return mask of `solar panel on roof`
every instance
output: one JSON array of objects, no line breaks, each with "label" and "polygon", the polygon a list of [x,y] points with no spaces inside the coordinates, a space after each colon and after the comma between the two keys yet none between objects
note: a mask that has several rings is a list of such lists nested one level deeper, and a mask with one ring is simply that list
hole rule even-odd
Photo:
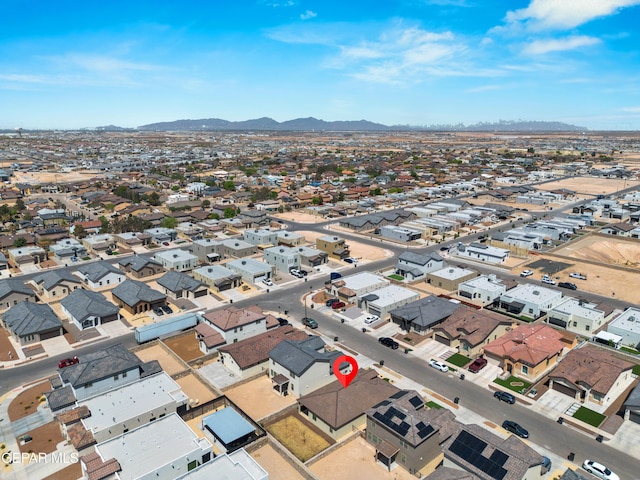
[{"label": "solar panel on roof", "polygon": [[423,429],[419,429],[418,434],[419,438],[423,439],[430,435],[435,429],[430,425],[425,425]]},{"label": "solar panel on roof", "polygon": [[416,409],[424,405],[424,401],[419,397],[417,396],[413,396],[413,397],[409,399],[410,404]]},{"label": "solar panel on roof", "polygon": [[390,398],[395,399],[399,399],[403,397],[407,392],[402,390],[392,395]]},{"label": "solar panel on roof", "polygon": [[502,467],[510,457],[503,452],[498,450],[494,450],[489,458],[485,457],[482,453],[487,446],[487,443],[466,431],[461,431],[449,448],[450,451],[489,476],[496,480],[502,480],[508,471]]},{"label": "solar panel on roof", "polygon": [[490,458],[493,462],[501,466],[503,466],[506,462],[508,460],[509,456],[503,452],[499,450],[494,450]]}]

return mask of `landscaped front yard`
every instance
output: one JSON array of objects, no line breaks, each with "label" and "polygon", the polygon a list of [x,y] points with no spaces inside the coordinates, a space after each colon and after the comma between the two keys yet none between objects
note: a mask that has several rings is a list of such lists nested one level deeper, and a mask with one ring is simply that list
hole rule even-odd
[{"label": "landscaped front yard", "polygon": [[471,359],[467,357],[457,353],[455,353],[446,359],[446,363],[447,362],[458,367],[464,367],[471,362]]},{"label": "landscaped front yard", "polygon": [[306,461],[327,448],[330,444],[326,439],[308,427],[296,415],[290,415],[272,424],[265,427],[270,433],[302,462]]},{"label": "landscaped front yard", "polygon": [[508,389],[517,393],[524,394],[528,390],[531,385],[530,383],[526,381],[514,376],[510,376],[508,379],[504,380],[497,378],[493,381],[507,389]]},{"label": "landscaped front yard", "polygon": [[579,407],[577,411],[574,413],[573,417],[595,427],[599,427],[606,418],[606,416],[585,407]]}]

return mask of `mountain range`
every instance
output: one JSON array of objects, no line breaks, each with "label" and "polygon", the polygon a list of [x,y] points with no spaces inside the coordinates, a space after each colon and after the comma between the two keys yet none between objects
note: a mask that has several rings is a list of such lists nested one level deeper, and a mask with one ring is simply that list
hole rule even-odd
[{"label": "mountain range", "polygon": [[[401,125],[389,126],[364,120],[350,121],[324,121],[313,117],[301,118],[280,122],[268,117],[241,121],[231,121],[215,118],[193,120],[189,119],[155,123],[140,126],[136,129],[143,131],[230,131],[234,130],[243,131],[249,130],[276,131],[477,131],[504,132],[525,131],[548,132],[573,131],[585,131],[587,128],[560,122],[530,121],[519,120],[515,121],[483,122],[467,126],[463,124],[419,126]],[[110,127],[98,127],[97,129],[106,130]]]}]

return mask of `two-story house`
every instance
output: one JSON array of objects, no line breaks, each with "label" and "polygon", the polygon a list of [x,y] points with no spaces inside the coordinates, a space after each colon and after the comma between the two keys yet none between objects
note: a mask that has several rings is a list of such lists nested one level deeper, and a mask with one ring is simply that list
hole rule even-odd
[{"label": "two-story house", "polygon": [[186,251],[179,249],[174,249],[170,250],[157,252],[153,255],[153,259],[162,265],[167,270],[173,270],[181,272],[190,271],[197,267],[199,263],[198,257]]},{"label": "two-story house", "polygon": [[104,261],[99,261],[99,262],[80,265],[74,273],[80,277],[82,281],[86,283],[91,289],[98,290],[107,288],[111,288],[120,284],[126,279],[125,273],[109,263]]},{"label": "two-story house", "polygon": [[255,306],[240,309],[232,306],[223,309],[211,311],[203,315],[203,323],[207,324],[222,335],[226,343],[229,344],[266,332],[267,328],[266,316],[259,307]]},{"label": "two-story house", "polygon": [[56,299],[64,297],[73,291],[81,287],[81,282],[78,277],[65,270],[61,269],[47,272],[34,276],[31,281],[38,290],[41,296],[48,299]]},{"label": "two-story house", "polygon": [[416,281],[425,279],[427,273],[444,268],[445,263],[443,258],[436,252],[427,253],[423,254],[410,251],[406,251],[398,256],[398,261],[395,267],[396,274],[401,275],[408,281]]}]

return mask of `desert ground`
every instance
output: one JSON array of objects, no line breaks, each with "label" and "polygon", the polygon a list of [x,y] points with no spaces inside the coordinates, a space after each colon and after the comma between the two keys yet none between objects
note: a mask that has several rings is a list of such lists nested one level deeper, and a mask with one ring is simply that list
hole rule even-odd
[{"label": "desert ground", "polygon": [[633,240],[618,239],[614,237],[608,238],[600,236],[591,235],[579,240],[571,243],[556,251],[557,254],[569,256],[576,259],[582,259],[594,261],[609,265],[617,265],[635,268],[640,268],[640,242]]},{"label": "desert ground", "polygon": [[549,191],[562,188],[574,191],[578,194],[589,195],[595,195],[602,194],[606,195],[614,193],[619,190],[640,185],[640,182],[635,180],[616,179],[589,177],[575,177],[561,180],[540,185],[540,190]]},{"label": "desert ground", "polygon": [[101,178],[105,176],[105,173],[100,171],[82,170],[83,171],[61,172],[52,171],[34,172],[24,172],[18,171],[14,172],[15,183],[37,184],[56,183],[75,182],[82,181],[93,178]]},{"label": "desert ground", "polygon": [[[351,250],[351,256],[361,259],[365,259],[368,261],[375,261],[383,259],[394,255],[384,248],[376,247],[350,240],[346,240]],[[324,235],[332,235],[331,230],[323,233],[308,231],[298,231],[297,233],[302,234],[308,242],[315,244],[316,239]]]},{"label": "desert ground", "polygon": [[321,216],[315,215],[309,213],[297,211],[290,211],[292,212],[278,213],[271,215],[278,218],[279,218],[283,221],[291,221],[299,223],[307,223],[312,224],[326,221],[326,219]]}]

